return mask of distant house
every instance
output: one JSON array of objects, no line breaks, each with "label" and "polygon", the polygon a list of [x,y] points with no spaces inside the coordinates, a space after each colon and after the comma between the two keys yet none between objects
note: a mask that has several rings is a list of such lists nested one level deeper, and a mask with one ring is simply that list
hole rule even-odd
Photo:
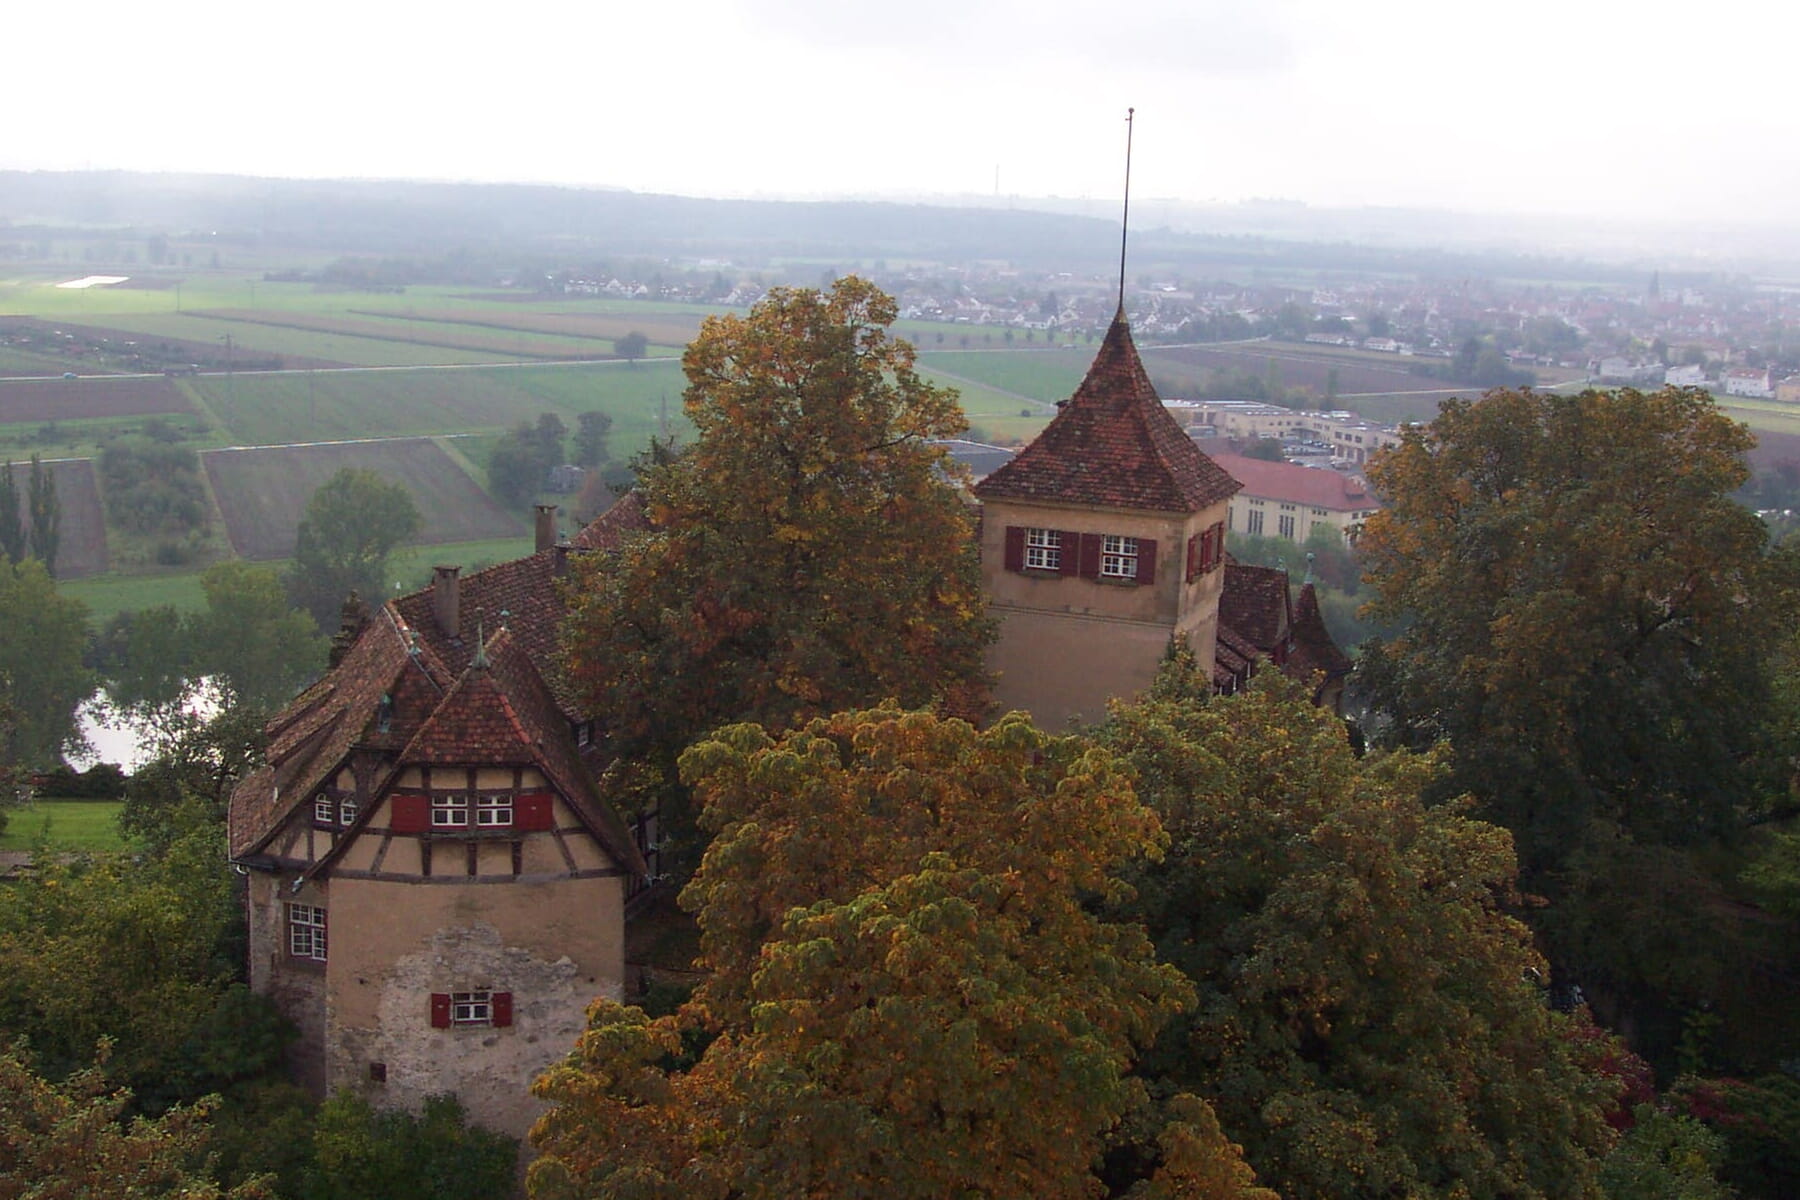
[{"label": "distant house", "polygon": [[1727,370],[1724,376],[1724,389],[1727,394],[1751,398],[1772,398],[1774,393],[1769,371],[1765,369],[1733,368]]},{"label": "distant house", "polygon": [[1800,404],[1800,375],[1785,377],[1776,384],[1775,397],[1779,402],[1787,404]]},{"label": "distant house", "polygon": [[1696,363],[1668,368],[1664,374],[1664,382],[1666,386],[1681,387],[1704,387],[1707,381],[1704,368]]},{"label": "distant house", "polygon": [[1266,461],[1229,453],[1212,453],[1211,459],[1241,483],[1241,489],[1230,500],[1227,529],[1254,536],[1279,537],[1298,543],[1305,542],[1316,527],[1326,526],[1347,543],[1355,538],[1362,525],[1380,506],[1361,478],[1342,472]]}]

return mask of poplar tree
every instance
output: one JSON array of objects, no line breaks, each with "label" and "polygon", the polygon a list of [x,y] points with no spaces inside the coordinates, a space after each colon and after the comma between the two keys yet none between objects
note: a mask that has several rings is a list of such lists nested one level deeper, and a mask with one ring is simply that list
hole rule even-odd
[{"label": "poplar tree", "polygon": [[9,561],[16,564],[26,556],[26,542],[20,500],[14,474],[13,463],[8,460],[0,470],[0,551],[4,552]]},{"label": "poplar tree", "polygon": [[52,471],[44,467],[38,454],[32,454],[28,498],[30,522],[28,545],[31,556],[40,560],[51,575],[55,574],[55,561],[60,547],[60,504]]}]

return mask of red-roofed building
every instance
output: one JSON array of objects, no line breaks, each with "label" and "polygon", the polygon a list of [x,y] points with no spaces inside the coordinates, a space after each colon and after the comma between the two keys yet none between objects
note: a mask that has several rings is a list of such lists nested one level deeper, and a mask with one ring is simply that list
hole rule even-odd
[{"label": "red-roofed building", "polygon": [[267,764],[237,785],[229,809],[230,853],[248,876],[251,987],[272,997],[301,1032],[292,1057],[295,1073],[315,1094],[356,1089],[378,1105],[416,1107],[432,1093],[454,1092],[482,1125],[522,1136],[541,1109],[528,1092],[530,1081],[572,1046],[593,998],[622,992],[624,907],[629,885],[647,870],[633,833],[601,795],[582,752],[590,728],[552,665],[563,609],[556,583],[570,553],[605,551],[643,518],[635,503],[623,504],[559,547],[551,523],[540,518],[539,552],[463,578],[456,567],[439,567],[431,588],[393,601],[373,614],[351,605],[327,675],[288,705],[271,724]]},{"label": "red-roofed building", "polygon": [[1223,452],[1211,454],[1212,460],[1240,482],[1243,488],[1231,499],[1227,530],[1257,536],[1280,537],[1300,544],[1306,541],[1316,526],[1327,525],[1345,542],[1353,540],[1360,527],[1380,506],[1362,478],[1342,472],[1268,461]]}]

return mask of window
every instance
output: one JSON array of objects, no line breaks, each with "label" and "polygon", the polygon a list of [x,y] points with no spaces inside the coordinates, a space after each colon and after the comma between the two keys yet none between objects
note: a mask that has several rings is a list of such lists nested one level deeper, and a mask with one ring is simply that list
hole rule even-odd
[{"label": "window", "polygon": [[346,798],[339,803],[338,808],[339,820],[342,825],[347,827],[353,823],[359,810],[355,798]]},{"label": "window", "polygon": [[1061,560],[1062,533],[1056,530],[1036,528],[1028,528],[1026,532],[1026,549],[1025,568],[1060,571]]},{"label": "window", "polygon": [[1292,540],[1295,534],[1295,516],[1284,514],[1278,517],[1278,528],[1279,536]]},{"label": "window", "polygon": [[289,902],[287,909],[290,957],[319,962],[326,962],[327,948],[326,911],[323,907]]},{"label": "window", "polygon": [[335,806],[333,800],[327,795],[321,794],[315,800],[314,821],[320,824],[330,825],[334,822]]},{"label": "window", "polygon": [[1246,531],[1249,535],[1256,536],[1262,535],[1264,530],[1264,513],[1260,511],[1251,511],[1247,514]]},{"label": "window", "polygon": [[469,823],[469,798],[465,795],[434,793],[431,799],[431,823],[434,828],[458,828],[467,827]]},{"label": "window", "polygon": [[438,1028],[465,1027],[510,1027],[513,1022],[513,995],[509,992],[480,990],[457,993],[433,993],[430,998],[430,1014],[432,1026]]},{"label": "window", "polygon": [[1117,535],[1103,535],[1100,575],[1105,578],[1136,579],[1138,571],[1138,539]]},{"label": "window", "polygon": [[477,825],[484,827],[510,827],[513,823],[513,796],[508,793],[503,795],[484,795],[477,798]]}]

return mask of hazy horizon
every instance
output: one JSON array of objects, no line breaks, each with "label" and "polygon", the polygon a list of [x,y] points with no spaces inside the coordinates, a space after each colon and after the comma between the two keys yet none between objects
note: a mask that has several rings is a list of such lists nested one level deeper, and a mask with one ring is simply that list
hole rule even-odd
[{"label": "hazy horizon", "polygon": [[1152,0],[1104,17],[1059,0],[922,0],[904,10],[868,10],[827,0],[706,0],[660,9],[570,9],[538,1],[422,19],[401,7],[323,0],[304,15],[200,0],[157,11],[106,0],[84,13],[80,43],[61,55],[67,20],[38,5],[21,12],[14,88],[41,116],[10,129],[0,168],[228,173],[264,176],[541,183],[727,198],[1045,197],[1112,202],[1120,193],[1126,107],[1138,108],[1133,195],[1199,205],[1271,197],[1323,208],[1373,207],[1723,225],[1792,223],[1785,197],[1800,181],[1799,121],[1767,53],[1750,60],[1745,47],[1783,45],[1800,15],[1726,0],[1680,28],[1610,3],[1572,5],[1530,0],[1479,15],[1403,0],[1354,6],[1297,0],[1242,6],[1219,0]]}]

